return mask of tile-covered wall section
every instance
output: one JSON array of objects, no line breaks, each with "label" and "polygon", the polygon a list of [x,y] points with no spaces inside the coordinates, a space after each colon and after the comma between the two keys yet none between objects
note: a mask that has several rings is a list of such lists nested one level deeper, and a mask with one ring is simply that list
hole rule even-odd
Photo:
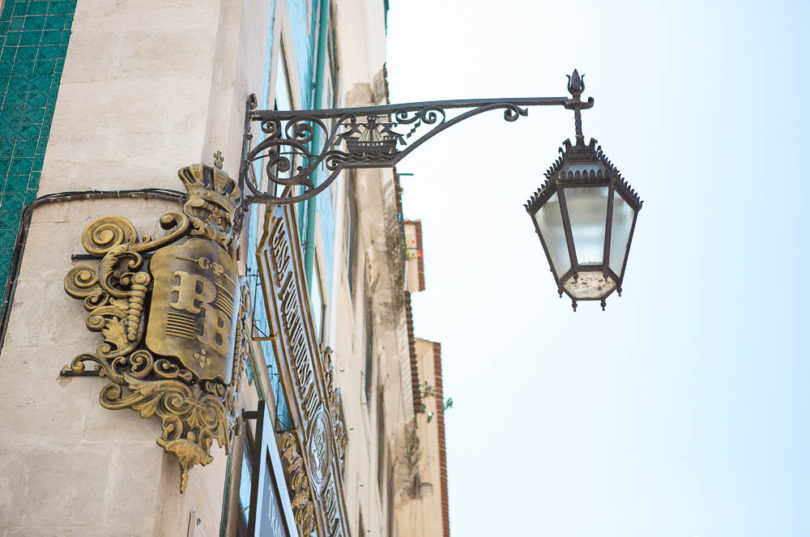
[{"label": "tile-covered wall section", "polygon": [[10,262],[23,208],[36,197],[52,118],[68,43],[76,0],[5,0],[0,17],[0,188],[0,293],[4,293]]}]

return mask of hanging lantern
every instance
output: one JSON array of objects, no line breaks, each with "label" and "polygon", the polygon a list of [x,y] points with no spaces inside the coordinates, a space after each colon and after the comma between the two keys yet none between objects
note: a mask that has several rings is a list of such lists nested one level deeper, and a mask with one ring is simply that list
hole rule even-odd
[{"label": "hanging lantern", "polygon": [[570,297],[575,311],[579,300],[599,300],[604,310],[606,298],[615,291],[621,294],[627,259],[638,212],[643,203],[592,138],[587,146],[581,132],[580,105],[579,95],[585,87],[576,70],[573,76],[569,78],[569,89],[574,97],[569,107],[575,109],[577,130],[576,145],[567,139],[560,151],[561,155],[545,174],[547,180],[529,200],[525,206],[533,221],[552,271],[561,297],[564,292]]}]

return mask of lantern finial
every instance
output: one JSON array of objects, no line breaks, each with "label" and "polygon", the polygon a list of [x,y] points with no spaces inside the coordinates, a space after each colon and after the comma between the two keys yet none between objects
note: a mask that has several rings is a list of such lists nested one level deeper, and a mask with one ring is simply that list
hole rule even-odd
[{"label": "lantern finial", "polygon": [[584,136],[582,130],[581,109],[590,107],[593,102],[593,98],[589,99],[587,106],[581,100],[581,95],[585,88],[584,81],[584,74],[581,76],[576,68],[571,75],[566,75],[568,79],[568,83],[567,88],[573,99],[568,102],[565,108],[573,109],[575,113],[575,123],[576,145],[584,145]]},{"label": "lantern finial", "polygon": [[575,101],[579,101],[581,95],[585,88],[584,81],[584,75],[580,76],[577,69],[574,70],[572,75],[566,75],[568,79],[568,90],[571,94]]}]

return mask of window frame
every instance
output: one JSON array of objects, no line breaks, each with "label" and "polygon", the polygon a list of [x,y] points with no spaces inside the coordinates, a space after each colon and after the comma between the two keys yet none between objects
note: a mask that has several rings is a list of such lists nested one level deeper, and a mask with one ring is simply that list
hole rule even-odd
[{"label": "window frame", "polygon": [[[250,503],[248,507],[247,537],[263,537],[270,535],[277,537],[299,537],[284,475],[283,467],[276,442],[270,414],[266,401],[259,400],[256,414],[255,436],[251,442],[250,435],[246,433],[245,448],[249,455],[248,459],[251,466]],[[264,475],[269,475],[272,482],[268,485],[271,491],[275,491],[275,502],[280,518],[280,527],[284,536],[279,536],[271,529],[268,533],[266,524],[269,520],[265,514],[265,493]],[[257,516],[260,510],[262,517]],[[242,516],[240,511],[240,526]]]}]

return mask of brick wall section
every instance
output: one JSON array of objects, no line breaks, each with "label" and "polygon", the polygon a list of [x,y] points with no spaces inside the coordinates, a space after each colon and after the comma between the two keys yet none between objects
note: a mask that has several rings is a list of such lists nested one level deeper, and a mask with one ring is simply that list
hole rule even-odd
[{"label": "brick wall section", "polygon": [[433,342],[434,365],[435,369],[434,373],[437,407],[437,419],[439,450],[441,481],[441,494],[443,526],[443,537],[449,537],[450,533],[449,528],[449,511],[448,488],[447,472],[446,449],[444,414],[443,406],[444,406],[442,373],[441,358],[441,344]]},{"label": "brick wall section", "polygon": [[408,340],[410,363],[412,386],[412,392],[414,411],[417,414],[423,412],[424,408],[419,381],[418,361],[416,353],[411,299],[411,295],[408,291],[404,291],[405,295],[406,323],[407,321]]},{"label": "brick wall section", "polygon": [[76,0],[40,0],[22,1],[6,0],[0,15],[0,289],[5,289],[9,267],[23,208],[36,197],[48,138],[70,34]]}]

